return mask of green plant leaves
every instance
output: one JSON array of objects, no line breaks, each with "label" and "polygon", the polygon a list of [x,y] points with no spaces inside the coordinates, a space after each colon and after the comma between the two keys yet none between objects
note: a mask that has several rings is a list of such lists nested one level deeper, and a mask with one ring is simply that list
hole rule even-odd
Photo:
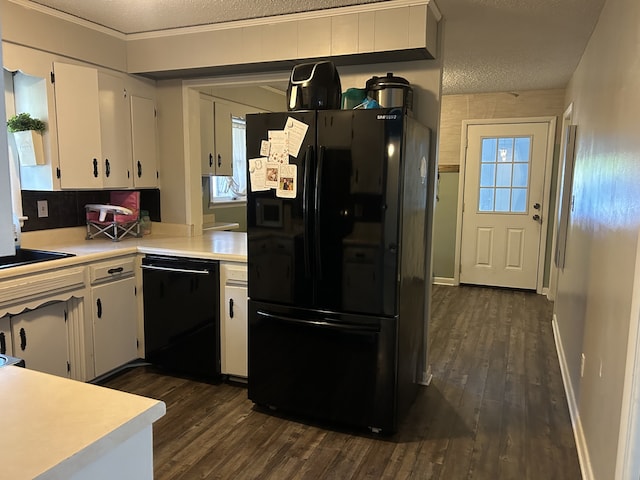
[{"label": "green plant leaves", "polygon": [[21,113],[12,117],[7,121],[7,125],[10,132],[15,132],[33,130],[43,132],[46,128],[46,124],[41,120],[31,117],[29,113]]}]

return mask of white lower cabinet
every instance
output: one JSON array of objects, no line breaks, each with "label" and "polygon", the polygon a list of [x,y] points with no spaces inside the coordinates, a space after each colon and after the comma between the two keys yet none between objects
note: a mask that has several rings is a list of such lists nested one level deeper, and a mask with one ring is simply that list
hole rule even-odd
[{"label": "white lower cabinet", "polygon": [[221,299],[224,299],[221,303],[221,363],[222,373],[232,376],[246,378],[248,374],[248,353],[247,280],[247,269],[246,264],[236,264],[230,263],[221,265]]},{"label": "white lower cabinet", "polygon": [[97,282],[104,282],[91,286],[91,302],[93,329],[95,377],[100,376],[137,358],[137,317],[136,284],[133,274],[134,262],[133,257],[122,261],[107,262],[90,266],[92,283]]},{"label": "white lower cabinet", "polygon": [[65,377],[70,377],[70,371],[68,337],[68,332],[66,320],[67,310],[67,302],[56,302],[16,315],[12,315],[10,319],[13,342],[13,355],[20,358],[24,359],[26,368]]},{"label": "white lower cabinet", "polygon": [[6,315],[0,319],[0,354],[3,354],[11,356],[13,354],[12,345],[12,336],[11,331],[10,316]]}]

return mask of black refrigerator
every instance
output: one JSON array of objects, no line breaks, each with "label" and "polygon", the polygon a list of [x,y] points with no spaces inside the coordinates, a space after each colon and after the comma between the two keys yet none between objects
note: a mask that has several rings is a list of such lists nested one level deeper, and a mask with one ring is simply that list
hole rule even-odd
[{"label": "black refrigerator", "polygon": [[[377,432],[394,432],[415,398],[425,368],[430,260],[430,239],[433,205],[433,165],[429,157],[431,132],[399,108],[391,109],[298,111],[247,115],[246,130],[247,159],[260,159],[272,131],[282,130],[292,118],[308,126],[296,156],[289,155],[288,164],[295,165],[294,192],[282,197],[283,190],[249,188],[247,203],[249,325],[248,396],[255,404],[310,419],[367,428]],[[249,161],[248,178],[255,174],[255,161]]]}]

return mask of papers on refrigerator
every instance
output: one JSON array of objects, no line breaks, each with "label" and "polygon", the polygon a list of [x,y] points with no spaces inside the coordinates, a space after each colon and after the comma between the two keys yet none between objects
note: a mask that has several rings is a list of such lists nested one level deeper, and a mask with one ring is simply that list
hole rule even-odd
[{"label": "papers on refrigerator", "polygon": [[269,152],[269,162],[285,163],[289,163],[288,138],[288,133],[283,130],[268,130]]},{"label": "papers on refrigerator", "polygon": [[278,174],[278,186],[276,192],[276,197],[287,198],[295,198],[297,193],[297,165],[293,164],[279,165]]},{"label": "papers on refrigerator", "polygon": [[292,117],[288,117],[286,123],[284,131],[287,133],[289,154],[296,158],[297,157],[308,128],[308,125]]},{"label": "papers on refrigerator", "polygon": [[262,158],[249,159],[249,169],[251,190],[255,192],[256,191],[262,191],[270,189],[266,184],[267,162],[267,158],[261,157]]},{"label": "papers on refrigerator", "polygon": [[268,140],[261,140],[260,147],[260,158],[248,159],[251,191],[264,191],[272,188],[276,190],[276,196],[284,198],[295,198],[297,194],[297,165],[289,163],[289,155],[297,158],[308,129],[308,125],[292,117],[288,117],[282,130],[267,130]]}]

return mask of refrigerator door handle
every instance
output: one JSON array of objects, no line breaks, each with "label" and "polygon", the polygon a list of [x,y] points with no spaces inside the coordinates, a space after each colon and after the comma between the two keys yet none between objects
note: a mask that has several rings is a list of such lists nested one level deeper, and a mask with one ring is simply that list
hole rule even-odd
[{"label": "refrigerator door handle", "polygon": [[317,327],[339,331],[358,332],[379,332],[380,330],[379,326],[362,324],[342,323],[335,322],[330,319],[301,319],[269,313],[258,309],[257,314],[268,319],[293,324],[313,327]]},{"label": "refrigerator door handle", "polygon": [[315,186],[315,208],[314,212],[315,220],[315,245],[316,277],[318,280],[322,280],[321,242],[321,204],[322,182],[322,173],[325,150],[324,146],[319,146],[318,160],[316,169]]},{"label": "refrigerator door handle", "polygon": [[311,198],[309,191],[311,180],[312,162],[314,151],[313,146],[309,145],[307,149],[305,157],[304,174],[303,201],[304,231],[304,256],[305,274],[307,278],[311,278],[311,268],[310,251],[311,247],[310,242],[311,226],[310,207],[309,202]]}]

